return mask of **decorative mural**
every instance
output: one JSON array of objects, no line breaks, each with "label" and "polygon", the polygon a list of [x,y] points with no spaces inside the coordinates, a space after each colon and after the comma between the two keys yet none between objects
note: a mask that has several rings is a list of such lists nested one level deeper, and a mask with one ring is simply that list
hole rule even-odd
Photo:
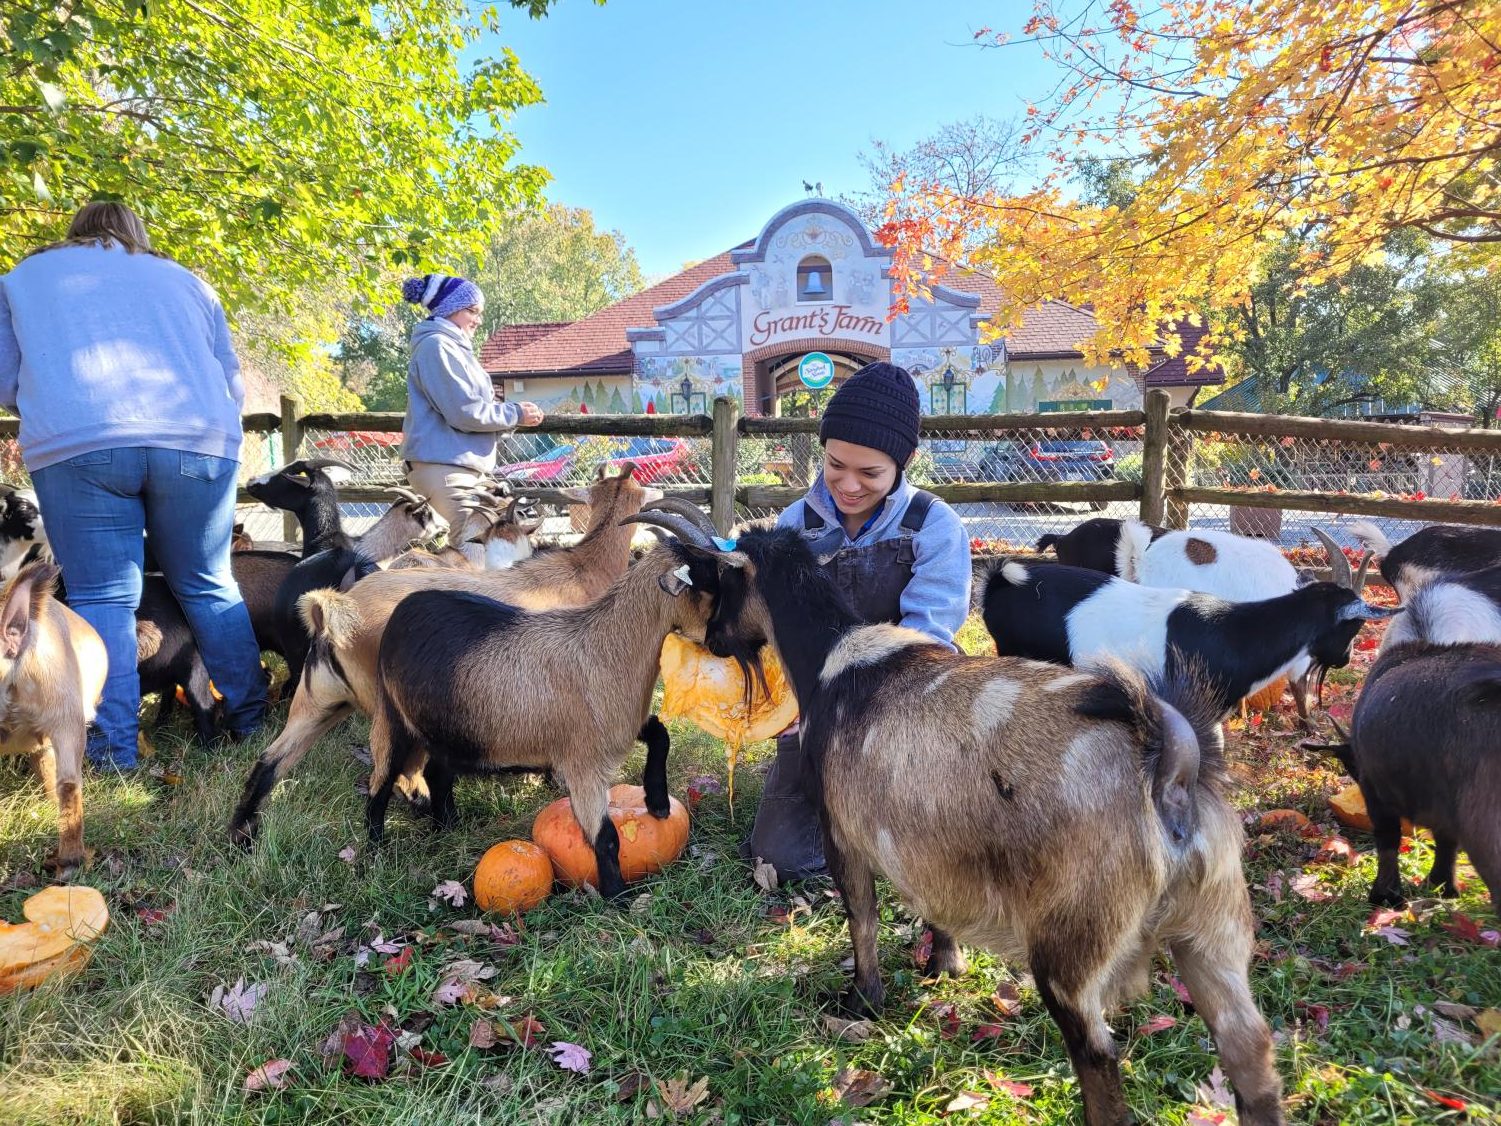
[{"label": "decorative mural", "polygon": [[666,413],[710,413],[714,399],[721,396],[730,396],[744,405],[741,361],[738,355],[717,355],[713,356],[656,356],[638,357],[634,388],[633,410],[637,412]]},{"label": "decorative mural", "polygon": [[513,386],[518,380],[506,380],[506,398],[510,401],[532,401],[546,413],[581,413],[581,407],[589,413],[612,414],[628,414],[639,410],[632,402],[632,381],[624,376],[571,380],[554,378],[521,380],[522,390],[516,390]]}]

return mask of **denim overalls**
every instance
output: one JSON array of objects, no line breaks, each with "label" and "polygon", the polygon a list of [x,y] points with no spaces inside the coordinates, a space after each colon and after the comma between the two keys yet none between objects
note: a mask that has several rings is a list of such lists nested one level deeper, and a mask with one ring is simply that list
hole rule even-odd
[{"label": "denim overalls", "polygon": [[[809,505],[805,505],[803,535],[850,604],[866,623],[899,623],[902,617],[901,597],[911,579],[915,562],[914,536],[922,529],[936,496],[926,491],[916,490],[901,521],[898,536],[862,547],[842,547],[828,557],[818,549],[825,538],[837,543],[843,529],[834,529]],[[781,879],[793,879],[822,874],[825,866],[817,805],[804,791],[804,762],[797,732],[779,735],[775,760],[768,774],[748,844],[748,855],[772,863]]]}]

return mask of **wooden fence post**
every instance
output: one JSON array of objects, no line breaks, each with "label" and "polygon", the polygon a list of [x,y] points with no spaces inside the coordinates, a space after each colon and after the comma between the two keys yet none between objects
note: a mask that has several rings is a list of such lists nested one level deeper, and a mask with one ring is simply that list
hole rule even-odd
[{"label": "wooden fence post", "polygon": [[711,453],[710,517],[721,537],[728,537],[734,524],[734,506],[738,459],[738,402],[733,398],[722,396],[713,401]]},{"label": "wooden fence post", "polygon": [[1168,423],[1170,400],[1168,394],[1159,388],[1147,392],[1144,405],[1146,417],[1143,434],[1142,467],[1142,494],[1140,499],[1139,518],[1143,524],[1161,526],[1165,518],[1165,474],[1167,445],[1169,440],[1169,427]]},{"label": "wooden fence post", "polygon": [[[283,394],[280,398],[280,429],[283,451],[283,465],[295,460],[299,455],[302,433],[300,421],[300,399],[295,396]],[[292,512],[283,512],[283,539],[288,542],[298,542],[300,527],[297,517]]]},{"label": "wooden fence post", "polygon": [[1191,483],[1195,440],[1192,432],[1182,425],[1170,414],[1167,421],[1167,439],[1164,472],[1164,490],[1166,498],[1164,527],[1178,530],[1187,529],[1189,514],[1188,503],[1175,493]]}]

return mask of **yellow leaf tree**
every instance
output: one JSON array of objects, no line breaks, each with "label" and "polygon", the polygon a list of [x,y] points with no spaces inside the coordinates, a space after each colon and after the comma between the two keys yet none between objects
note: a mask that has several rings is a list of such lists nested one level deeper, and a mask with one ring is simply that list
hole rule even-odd
[{"label": "yellow leaf tree", "polygon": [[[931,184],[898,181],[880,237],[897,248],[896,270],[907,292],[922,293],[946,260],[992,273],[1012,299],[1012,324],[1029,305],[1050,298],[1092,303],[1101,331],[1084,346],[1090,360],[1142,361],[1162,325],[1244,302],[1267,248],[1295,231],[1308,249],[1298,267],[1316,285],[1378,256],[1393,230],[1420,229],[1463,254],[1501,244],[1501,4],[1493,0],[1333,0],[1178,0],[1140,10],[1129,0],[1096,3],[1040,0],[1019,41],[983,28],[975,37],[982,46],[1009,50],[1040,48],[1058,65],[1063,79],[1045,102],[1028,108],[1027,144],[1047,152],[1054,171],[1024,195],[958,194]],[[1140,182],[1132,199],[1119,205],[1086,207],[1074,200],[1068,180],[1080,156],[1103,153],[1134,159]],[[1473,253],[1481,269],[1495,269],[1501,255]],[[1204,355],[1220,343],[1212,332],[1201,345]]]}]

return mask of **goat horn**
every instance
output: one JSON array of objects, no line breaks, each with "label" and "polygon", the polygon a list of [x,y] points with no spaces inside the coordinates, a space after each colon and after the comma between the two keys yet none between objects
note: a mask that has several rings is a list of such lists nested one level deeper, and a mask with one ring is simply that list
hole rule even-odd
[{"label": "goat horn", "polygon": [[680,540],[697,547],[718,553],[719,550],[710,537],[685,517],[675,513],[656,511],[643,511],[627,517],[620,522],[621,526],[633,523],[648,525],[656,525],[674,533]]},{"label": "goat horn", "polygon": [[642,508],[646,511],[663,511],[672,512],[686,517],[708,536],[718,536],[718,531],[700,507],[680,497],[667,496],[658,500],[649,502]]},{"label": "goat horn", "polygon": [[345,469],[352,473],[358,473],[357,467],[341,460],[333,458],[316,458],[303,460],[299,463],[309,469],[321,469],[331,467],[337,467]]},{"label": "goat horn", "polygon": [[1361,594],[1365,585],[1369,566],[1374,557],[1375,553],[1368,549],[1363,552],[1362,558],[1355,576],[1352,588],[1356,594]]},{"label": "goat horn", "polygon": [[1323,544],[1328,554],[1333,581],[1346,589],[1355,589],[1353,576],[1349,561],[1335,541],[1322,528],[1314,527],[1312,532]]},{"label": "goat horn", "polygon": [[389,488],[388,492],[398,499],[405,500],[416,506],[428,503],[428,499],[405,487],[394,486]]}]

